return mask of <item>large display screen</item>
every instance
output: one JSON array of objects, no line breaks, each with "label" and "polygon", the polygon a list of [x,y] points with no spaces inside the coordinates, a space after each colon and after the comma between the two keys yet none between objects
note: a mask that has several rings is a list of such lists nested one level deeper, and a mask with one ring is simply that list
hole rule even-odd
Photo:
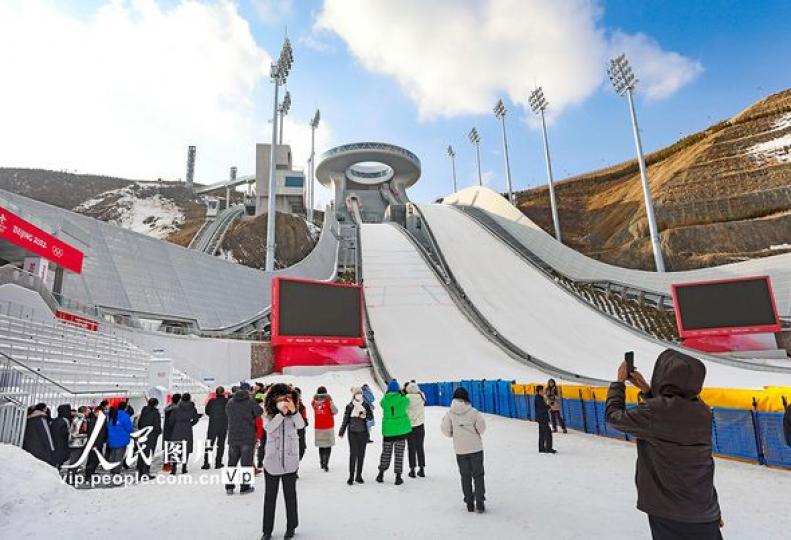
[{"label": "large display screen", "polygon": [[[333,342],[336,340],[320,338],[340,338],[341,342],[347,343],[351,340],[362,342],[362,293],[360,287],[329,283],[287,279],[277,279],[274,284],[273,307],[276,311],[273,321],[273,343],[276,339],[304,337],[315,342]],[[285,343],[297,341],[284,339]]]},{"label": "large display screen", "polygon": [[765,276],[740,279],[673,285],[673,293],[680,335],[686,337],[697,335],[735,333],[770,332],[779,331],[780,327],[769,279]]}]

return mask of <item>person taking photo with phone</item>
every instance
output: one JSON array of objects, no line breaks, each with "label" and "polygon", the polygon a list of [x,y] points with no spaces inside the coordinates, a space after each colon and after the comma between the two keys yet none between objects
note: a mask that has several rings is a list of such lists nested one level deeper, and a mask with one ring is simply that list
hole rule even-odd
[{"label": "person taking photo with phone", "polygon": [[[721,514],[714,482],[714,461],[712,455],[712,412],[700,397],[706,373],[705,365],[697,359],[672,349],[667,349],[656,359],[650,385],[635,368],[630,374],[626,360],[621,364],[617,373],[617,380],[611,384],[608,392],[605,411],[606,419],[613,427],[635,437],[637,442],[636,484],[638,497],[637,508],[647,514],[653,540],[696,538],[700,540],[721,539]],[[641,390],[640,401],[637,407],[625,409],[625,384],[627,380]]]}]

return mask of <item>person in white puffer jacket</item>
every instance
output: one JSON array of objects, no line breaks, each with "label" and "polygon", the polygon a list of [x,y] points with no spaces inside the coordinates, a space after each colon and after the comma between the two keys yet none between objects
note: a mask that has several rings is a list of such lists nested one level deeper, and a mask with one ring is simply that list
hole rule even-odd
[{"label": "person in white puffer jacket", "polygon": [[483,416],[471,406],[467,390],[463,388],[456,388],[450,408],[442,420],[441,429],[446,436],[452,437],[461,479],[462,488],[468,512],[484,513],[485,509],[484,465],[482,436],[486,428],[486,424]]},{"label": "person in white puffer jacket", "polygon": [[417,383],[413,380],[405,384],[404,392],[409,400],[409,405],[407,411],[412,428],[412,432],[407,440],[408,444],[408,460],[410,471],[407,475],[412,478],[416,477],[415,466],[420,467],[416,475],[420,477],[425,477],[425,452],[424,448],[425,430],[424,426],[425,420],[425,396],[421,391]]}]

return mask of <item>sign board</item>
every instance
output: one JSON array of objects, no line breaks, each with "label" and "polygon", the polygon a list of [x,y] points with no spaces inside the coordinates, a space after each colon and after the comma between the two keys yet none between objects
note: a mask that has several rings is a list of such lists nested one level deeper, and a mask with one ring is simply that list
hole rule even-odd
[{"label": "sign board", "polygon": [[23,264],[23,270],[42,279],[42,281],[46,282],[48,275],[49,265],[49,261],[42,257],[25,257]]},{"label": "sign board", "polygon": [[98,332],[99,328],[99,322],[95,320],[91,319],[68,312],[59,309],[55,314],[56,318],[60,319],[64,323],[91,331]]},{"label": "sign board", "polygon": [[705,336],[762,333],[772,333],[780,331],[780,323],[769,276],[754,276],[742,278],[678,284],[672,285],[672,293],[679,334],[682,338],[691,338]]},{"label": "sign board", "polygon": [[317,344],[343,346],[360,346],[364,344],[363,317],[363,290],[359,285],[333,283],[279,277],[272,280],[271,339],[272,345]]},{"label": "sign board", "polygon": [[7,209],[0,206],[0,239],[8,241],[30,252],[42,257],[76,273],[81,273],[83,261],[83,253],[80,251],[23,219]]}]

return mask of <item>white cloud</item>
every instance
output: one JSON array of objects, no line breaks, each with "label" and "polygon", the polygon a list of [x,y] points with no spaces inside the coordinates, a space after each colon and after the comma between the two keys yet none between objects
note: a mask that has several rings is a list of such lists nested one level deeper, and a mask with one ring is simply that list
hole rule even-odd
[{"label": "white cloud", "polygon": [[234,3],[223,1],[213,3],[185,0],[165,9],[152,0],[116,0],[86,16],[76,17],[54,3],[42,0],[0,2],[0,62],[6,75],[0,89],[2,165],[62,168],[140,178],[183,178],[188,144],[197,144],[196,180],[204,182],[226,177],[229,165],[238,165],[241,175],[253,170],[255,141],[267,134],[265,121],[257,117],[253,94],[258,84],[268,79],[269,54],[256,45],[247,22],[240,16]]},{"label": "white cloud", "polygon": [[291,16],[293,12],[293,0],[254,0],[254,6],[259,18],[264,24],[271,25],[276,25],[281,23]]},{"label": "white cloud", "polygon": [[[526,108],[530,92],[538,84],[543,86],[553,114],[583,101],[599,88],[604,79],[607,55],[611,49],[607,30],[600,25],[601,8],[595,0],[486,0],[479,1],[435,0],[428,2],[417,0],[326,0],[315,24],[316,31],[332,31],[345,41],[352,54],[370,71],[394,77],[406,95],[416,103],[421,118],[489,113],[498,95],[507,95],[511,101]],[[615,37],[633,51],[647,71],[652,96],[664,98],[693,77],[700,69],[681,55],[663,52],[657,44],[641,35],[631,36],[616,32]]]},{"label": "white cloud", "polygon": [[644,34],[629,35],[617,30],[612,37],[610,45],[611,57],[625,52],[639,80],[637,88],[650,99],[660,99],[668,97],[695,78],[704,70],[700,62],[694,61],[673,52],[664,51],[655,40]]}]

